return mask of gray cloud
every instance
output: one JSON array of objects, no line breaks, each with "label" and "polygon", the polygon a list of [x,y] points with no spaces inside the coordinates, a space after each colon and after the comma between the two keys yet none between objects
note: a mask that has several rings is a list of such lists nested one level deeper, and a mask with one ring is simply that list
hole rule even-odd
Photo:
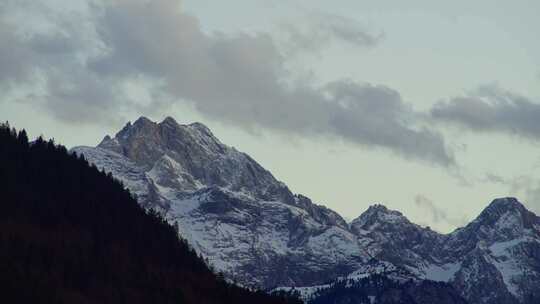
[{"label": "gray cloud", "polygon": [[458,97],[436,104],[431,111],[431,115],[437,119],[457,124],[474,131],[485,132],[500,132],[512,134],[535,140],[540,140],[540,104],[534,102],[526,97],[504,90],[495,85],[491,85],[482,87],[476,91],[466,96]]},{"label": "gray cloud", "polygon": [[499,184],[506,184],[507,182],[507,180],[503,177],[489,172],[487,173],[486,173],[482,181],[487,182],[489,182]]},{"label": "gray cloud", "polygon": [[296,20],[293,22],[284,22],[281,27],[285,37],[286,46],[289,53],[304,52],[314,52],[326,47],[332,42],[344,42],[354,46],[365,48],[372,48],[379,44],[384,37],[383,32],[374,33],[359,22],[353,19],[342,16],[318,12],[309,14],[303,22]]},{"label": "gray cloud", "polygon": [[534,212],[540,215],[540,180],[536,178],[529,175],[524,175],[511,178],[507,179],[505,183],[509,188],[509,192],[520,197],[525,199],[521,202],[524,204]]},{"label": "gray cloud", "polygon": [[468,222],[466,218],[462,216],[462,217],[458,218],[450,216],[445,210],[436,206],[434,202],[430,199],[423,195],[420,194],[415,197],[415,204],[420,208],[427,211],[431,216],[431,222],[435,224],[444,224],[456,227],[462,227]]},{"label": "gray cloud", "polygon": [[[189,102],[202,114],[240,127],[252,129],[259,128],[303,136],[336,138],[361,145],[388,149],[403,157],[424,160],[445,166],[454,165],[454,158],[445,146],[444,138],[435,131],[418,125],[417,113],[401,99],[399,93],[387,87],[343,80],[316,87],[310,83],[288,81],[284,58],[277,48],[272,37],[265,33],[245,34],[203,33],[196,18],[182,13],[177,1],[169,0],[146,1],[142,0],[117,0],[104,3],[93,1],[77,14],[60,13],[51,8],[36,10],[40,17],[51,24],[49,32],[26,35],[18,34],[17,22],[4,22],[12,28],[2,27],[0,40],[12,42],[0,45],[0,54],[8,54],[0,63],[0,85],[19,84],[38,76],[38,85],[42,90],[40,97],[41,105],[60,119],[70,122],[99,122],[121,119],[123,110],[134,108],[144,114],[168,106],[173,102]],[[142,106],[131,100],[123,89],[123,85],[141,77],[159,85],[147,86],[151,93],[168,98],[156,98],[148,105]],[[331,25],[333,33],[345,39],[359,42],[366,38],[345,30],[345,26]],[[5,8],[2,20],[10,13]]]},{"label": "gray cloud", "polygon": [[[0,4],[0,71],[0,88],[7,90],[29,90],[28,94],[22,96],[16,102],[27,102],[43,107],[58,118],[71,123],[95,123],[97,116],[101,120],[114,118],[114,112],[123,105],[116,97],[116,83],[86,69],[86,61],[97,53],[100,45],[93,32],[93,16],[80,14],[81,12],[56,11],[45,3],[21,0],[22,1],[7,1]],[[13,19],[13,15],[20,17]]]}]

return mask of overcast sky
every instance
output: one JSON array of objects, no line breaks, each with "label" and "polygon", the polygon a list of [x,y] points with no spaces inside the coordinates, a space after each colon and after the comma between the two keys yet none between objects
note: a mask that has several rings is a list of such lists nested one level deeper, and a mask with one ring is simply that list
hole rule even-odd
[{"label": "overcast sky", "polygon": [[33,137],[42,134],[68,146],[96,145],[106,133],[113,135],[128,121],[143,115],[155,120],[170,116],[183,123],[198,121],[206,123],[223,142],[251,155],[297,193],[302,193],[352,219],[376,202],[405,213],[411,220],[446,233],[474,218],[492,199],[502,196],[516,196],[530,209],[540,214],[540,37],[539,1],[389,1],[241,0],[221,1],[199,0],[114,0],[0,0],[0,119],[28,130]]}]

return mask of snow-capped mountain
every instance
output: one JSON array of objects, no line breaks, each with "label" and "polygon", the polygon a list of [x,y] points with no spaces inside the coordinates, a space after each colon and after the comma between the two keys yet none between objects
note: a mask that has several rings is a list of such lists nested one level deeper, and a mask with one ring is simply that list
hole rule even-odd
[{"label": "snow-capped mountain", "polygon": [[159,209],[172,223],[176,222],[183,237],[218,270],[242,284],[268,288],[280,285],[306,285],[317,284],[354,271],[369,259],[369,255],[365,252],[343,218],[328,208],[313,204],[308,197],[292,194],[285,184],[276,180],[273,175],[247,155],[223,144],[201,123],[181,125],[169,117],[158,124],[142,117],[133,124],[129,123],[113,138],[106,136],[97,147],[77,147],[72,150],[83,155],[91,162],[116,176],[135,194],[144,206]]},{"label": "snow-capped mountain", "polygon": [[450,283],[457,288],[464,297],[472,303],[537,303],[540,299],[540,218],[528,210],[514,198],[495,199],[472,223],[449,234],[440,234],[431,230],[409,222],[401,213],[389,210],[379,205],[373,206],[351,223],[351,229],[358,237],[360,243],[376,258],[403,267],[419,278]]},{"label": "snow-capped mountain", "polygon": [[540,303],[540,219],[515,199],[507,198],[494,200],[472,223],[449,234],[441,234],[410,222],[401,212],[389,210],[380,204],[372,206],[349,225],[341,216],[326,207],[313,204],[309,198],[295,194],[249,156],[221,143],[208,128],[199,123],[180,125],[170,117],[157,124],[141,116],[134,124],[129,123],[112,138],[107,135],[97,147],[77,147],[72,149],[121,180],[135,194],[142,205],[160,210],[171,223],[177,223],[182,236],[219,271],[241,284],[266,288],[294,286],[320,286],[348,278],[352,280],[362,279],[374,273],[391,277],[396,274],[419,281],[426,280],[448,283],[471,303]]}]

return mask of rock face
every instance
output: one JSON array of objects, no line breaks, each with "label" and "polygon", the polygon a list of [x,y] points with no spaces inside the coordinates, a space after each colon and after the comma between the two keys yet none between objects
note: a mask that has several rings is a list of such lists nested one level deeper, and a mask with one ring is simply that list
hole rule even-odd
[{"label": "rock face", "polygon": [[72,151],[84,155],[88,160],[121,180],[135,194],[142,205],[162,212],[170,222],[177,223],[183,237],[219,271],[241,284],[267,288],[278,286],[315,286],[345,277],[362,278],[374,272],[389,276],[396,272],[416,280],[430,280],[449,284],[471,303],[540,303],[540,219],[512,197],[494,200],[472,223],[449,234],[441,234],[412,223],[398,211],[392,211],[381,205],[372,206],[349,225],[335,212],[325,207],[314,204],[305,196],[294,194],[282,183],[249,156],[221,143],[208,128],[199,123],[181,125],[169,117],[158,124],[142,117],[133,124],[129,123],[112,138],[107,135],[97,147],[76,147]]}]

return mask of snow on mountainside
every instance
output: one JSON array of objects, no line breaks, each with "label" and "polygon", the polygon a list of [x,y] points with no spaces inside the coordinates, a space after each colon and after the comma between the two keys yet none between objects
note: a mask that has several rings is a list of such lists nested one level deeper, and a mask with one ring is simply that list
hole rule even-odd
[{"label": "snow on mountainside", "polygon": [[470,303],[540,303],[540,219],[512,197],[494,200],[472,223],[449,234],[441,234],[410,222],[403,214],[380,205],[372,206],[349,225],[335,212],[325,207],[314,204],[305,196],[293,194],[286,186],[246,154],[221,143],[206,126],[199,123],[181,125],[169,117],[157,124],[141,116],[134,124],[129,123],[112,138],[107,135],[97,147],[75,147],[73,151],[84,154],[88,160],[119,178],[135,194],[143,206],[159,209],[171,223],[177,223],[183,237],[219,271],[241,284],[269,288],[277,286],[314,286],[345,278],[362,278],[381,269],[397,269],[402,276],[451,283]]},{"label": "snow on mountainside", "polygon": [[217,269],[242,284],[268,288],[279,285],[306,285],[319,283],[353,271],[362,265],[369,257],[362,249],[354,234],[350,232],[347,223],[338,214],[327,208],[313,204],[309,198],[291,193],[287,186],[277,180],[249,156],[223,144],[202,124],[179,125],[170,117],[159,123],[155,123],[143,117],[132,124],[128,123],[113,139],[107,135],[97,147],[75,147],[73,151],[84,154],[87,159],[122,180],[144,206],[158,209],[172,222],[177,223],[183,237]]},{"label": "snow on mountainside", "polygon": [[402,283],[410,281],[419,281],[419,279],[408,271],[401,269],[390,263],[378,261],[372,259],[353,272],[345,276],[341,276],[328,283],[314,286],[296,287],[278,287],[272,290],[273,293],[285,292],[290,294],[295,293],[305,302],[308,302],[314,299],[317,293],[325,290],[329,290],[340,284],[345,283],[346,285],[350,285],[350,283],[359,281],[377,275],[385,276],[385,277],[394,282]]}]

